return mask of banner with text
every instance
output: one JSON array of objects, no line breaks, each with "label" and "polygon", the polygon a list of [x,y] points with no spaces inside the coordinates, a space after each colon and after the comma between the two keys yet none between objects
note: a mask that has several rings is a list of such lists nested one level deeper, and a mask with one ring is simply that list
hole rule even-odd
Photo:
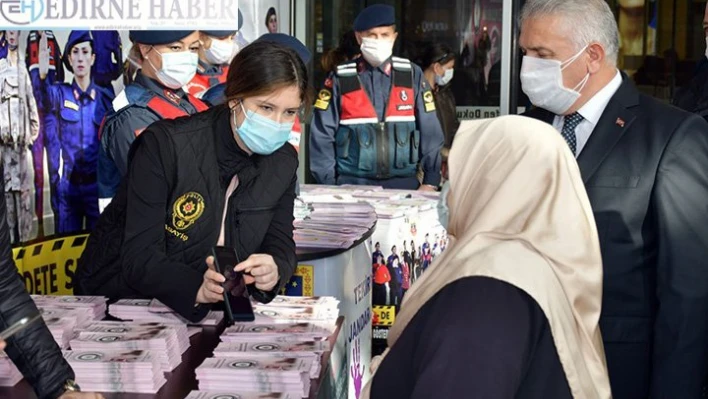
[{"label": "banner with text", "polygon": [[114,0],[110,1],[98,0],[0,0],[0,28],[5,29],[72,29],[95,30],[200,30],[231,29],[238,17],[238,0]]}]

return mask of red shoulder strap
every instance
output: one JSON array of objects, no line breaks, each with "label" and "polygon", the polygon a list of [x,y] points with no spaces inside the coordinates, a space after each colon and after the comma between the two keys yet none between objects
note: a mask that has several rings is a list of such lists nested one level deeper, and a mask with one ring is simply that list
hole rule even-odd
[{"label": "red shoulder strap", "polygon": [[147,106],[149,109],[155,112],[163,119],[174,119],[183,116],[189,115],[183,110],[167,100],[159,96],[155,95],[148,101]]},{"label": "red shoulder strap", "polygon": [[206,110],[210,107],[208,105],[199,99],[195,97],[190,94],[188,94],[188,98],[190,103],[197,109],[197,112],[201,112]]},{"label": "red shoulder strap", "polygon": [[229,65],[222,67],[222,72],[220,76],[219,77],[219,83],[225,83],[227,79],[229,70]]}]

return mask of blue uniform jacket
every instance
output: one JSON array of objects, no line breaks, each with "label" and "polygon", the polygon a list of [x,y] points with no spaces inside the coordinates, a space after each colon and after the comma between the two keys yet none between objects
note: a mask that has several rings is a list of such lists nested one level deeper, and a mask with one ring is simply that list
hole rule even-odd
[{"label": "blue uniform jacket", "polygon": [[211,87],[202,95],[201,100],[207,103],[212,106],[220,105],[226,102],[226,98],[225,93],[226,84],[222,83]]},{"label": "blue uniform jacket", "polygon": [[[310,169],[317,182],[321,184],[333,185],[337,183],[335,147],[335,134],[339,128],[340,112],[341,107],[340,98],[339,80],[335,73],[331,73],[325,84],[325,88],[332,91],[331,99],[324,110],[316,105],[310,135]],[[441,153],[444,137],[442,129],[433,106],[426,109],[426,103],[423,98],[423,93],[431,90],[421,70],[417,65],[413,64],[413,83],[415,94],[415,104],[416,128],[421,132],[420,155],[420,165],[424,173],[423,184],[436,186],[440,183]],[[358,58],[357,62],[359,80],[367,93],[377,113],[379,120],[383,119],[392,85],[390,60],[375,69],[362,58]]]},{"label": "blue uniform jacket", "polygon": [[134,83],[130,85],[116,97],[103,123],[100,133],[101,144],[99,149],[98,176],[99,199],[111,199],[115,194],[122,178],[127,172],[128,152],[137,135],[151,124],[161,119],[159,115],[147,107],[148,102],[155,96],[159,96],[171,101],[188,114],[194,114],[198,111],[189,101],[183,90],[173,91],[165,88],[155,81],[138,72]]},{"label": "blue uniform jacket", "polygon": [[71,178],[79,182],[90,183],[96,183],[96,175],[99,143],[98,136],[98,129],[111,97],[110,93],[93,83],[90,84],[86,91],[82,91],[75,81],[70,85],[65,83],[42,85],[40,107],[45,115],[45,139],[47,143],[47,152],[50,181],[54,186],[58,181],[59,156],[63,162],[62,176],[67,179]]}]

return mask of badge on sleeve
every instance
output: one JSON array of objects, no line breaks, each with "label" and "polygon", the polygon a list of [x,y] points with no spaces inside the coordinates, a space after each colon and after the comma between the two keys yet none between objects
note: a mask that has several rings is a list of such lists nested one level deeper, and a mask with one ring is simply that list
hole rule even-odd
[{"label": "badge on sleeve", "polygon": [[327,110],[332,96],[330,91],[325,89],[323,89],[318,93],[318,98],[315,103],[315,108],[322,110]]},{"label": "badge on sleeve", "polygon": [[423,97],[425,108],[425,112],[429,113],[435,111],[436,109],[433,95],[431,91],[429,90],[428,90],[423,93]]}]

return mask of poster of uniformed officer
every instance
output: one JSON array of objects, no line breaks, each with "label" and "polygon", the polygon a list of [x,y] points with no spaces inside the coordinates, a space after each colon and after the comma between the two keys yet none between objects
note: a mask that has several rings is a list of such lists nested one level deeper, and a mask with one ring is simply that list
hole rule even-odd
[{"label": "poster of uniformed officer", "polygon": [[45,81],[41,80],[40,106],[47,117],[46,133],[50,180],[56,187],[58,209],[54,216],[58,226],[57,232],[62,234],[71,233],[93,228],[99,216],[98,205],[97,170],[98,146],[98,130],[106,108],[113,96],[109,91],[96,84],[92,78],[92,71],[97,57],[94,53],[95,41],[89,31],[72,31],[68,38],[62,60],[68,72],[74,75],[71,83],[58,83],[48,86]]},{"label": "poster of uniformed officer", "polygon": [[7,30],[4,35],[7,42],[7,55],[0,60],[0,144],[4,169],[5,191],[7,206],[7,217],[12,243],[30,240],[34,217],[31,207],[31,195],[33,176],[30,149],[39,133],[39,117],[29,74],[26,68],[24,57],[19,48],[20,32],[15,30]]},{"label": "poster of uniformed officer", "polygon": [[[101,121],[103,115],[93,114],[90,118],[86,116],[91,111],[78,105],[88,100],[80,96],[85,95],[93,101],[98,99],[102,109],[110,105],[113,92],[122,90],[121,82],[123,63],[121,33],[116,31],[99,31],[100,40],[91,39],[88,48],[76,53],[71,57],[61,51],[71,38],[71,31],[36,30],[32,31],[0,31],[0,49],[2,96],[2,131],[0,139],[3,151],[9,219],[14,243],[25,242],[51,234],[77,232],[93,225],[87,221],[99,215],[87,209],[86,204],[70,203],[60,190],[73,180],[81,190],[81,198],[92,204],[91,196],[84,195],[97,166],[85,163],[91,156],[97,137],[92,125]],[[51,94],[60,91],[60,87],[77,89],[76,83],[91,81],[86,92],[79,90],[65,101],[51,100]],[[83,215],[80,223],[71,215]],[[91,97],[98,92],[103,93],[95,98]],[[75,118],[73,113],[79,113],[81,117]],[[77,135],[79,129],[84,136]],[[72,63],[78,66],[72,70]]]},{"label": "poster of uniformed officer", "polygon": [[290,1],[282,0],[239,0],[239,7],[244,19],[244,25],[240,32],[243,38],[250,42],[267,33],[283,33],[290,34]]}]

